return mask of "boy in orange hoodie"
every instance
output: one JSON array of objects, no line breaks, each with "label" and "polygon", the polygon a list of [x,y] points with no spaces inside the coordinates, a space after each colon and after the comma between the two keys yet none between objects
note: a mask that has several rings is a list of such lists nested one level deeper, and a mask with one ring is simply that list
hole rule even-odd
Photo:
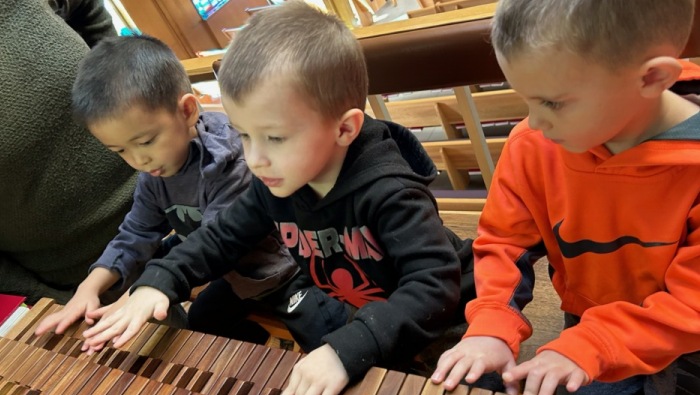
[{"label": "boy in orange hoodie", "polygon": [[[461,343],[444,353],[432,378],[451,390],[462,378],[471,384],[485,372],[500,371],[510,394],[517,394],[519,381],[525,379],[524,394],[553,394],[560,384],[579,394],[675,393],[675,361],[700,350],[700,108],[669,90],[683,72],[677,59],[689,38],[695,1],[621,0],[500,0],[492,30],[492,40],[504,76],[529,105],[529,117],[514,129],[502,153],[479,225],[479,235],[474,244],[477,297],[465,307],[469,327]],[[521,308],[531,300],[534,281],[533,262],[547,254],[552,282],[562,301],[566,328],[559,337],[541,347],[534,358],[515,366],[520,345],[533,331]]]}]

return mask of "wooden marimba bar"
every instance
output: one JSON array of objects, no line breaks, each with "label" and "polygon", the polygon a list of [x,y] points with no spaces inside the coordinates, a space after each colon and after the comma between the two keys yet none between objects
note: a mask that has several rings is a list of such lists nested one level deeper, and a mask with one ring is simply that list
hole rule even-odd
[{"label": "wooden marimba bar", "polygon": [[[42,318],[63,308],[50,299],[41,299],[20,322],[16,324],[0,342],[0,395],[41,394],[165,394],[169,395],[196,394],[279,395],[284,387],[294,365],[302,357],[300,353],[149,323],[128,343],[120,349],[106,347],[90,356],[80,351],[82,343],[81,334],[88,326],[84,323],[74,325],[61,335],[50,333],[37,337],[32,334]],[[490,391],[461,386],[450,393],[423,377],[379,368],[372,368],[361,382],[345,390],[344,395],[492,395]]]}]

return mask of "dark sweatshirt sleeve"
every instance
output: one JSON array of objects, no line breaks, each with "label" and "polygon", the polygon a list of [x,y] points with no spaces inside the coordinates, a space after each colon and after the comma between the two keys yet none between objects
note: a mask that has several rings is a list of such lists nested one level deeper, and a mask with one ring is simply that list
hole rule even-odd
[{"label": "dark sweatshirt sleeve", "polygon": [[247,268],[238,268],[239,258],[249,251],[251,247],[259,242],[275,229],[274,224],[268,215],[259,188],[251,187],[219,214],[213,222],[202,226],[190,234],[185,241],[171,250],[164,258],[151,260],[146,266],[145,271],[132,287],[131,292],[140,286],[148,286],[158,289],[167,295],[171,302],[179,302],[188,299],[192,288],[217,278],[234,269],[246,272]]},{"label": "dark sweatshirt sleeve", "polygon": [[378,364],[384,365],[409,360],[440,335],[452,321],[456,313],[459,297],[460,264],[454,248],[448,240],[429,192],[419,188],[407,188],[397,181],[396,190],[386,195],[387,199],[367,210],[367,218],[372,219],[373,233],[379,240],[384,249],[385,256],[391,257],[399,274],[398,286],[386,301],[368,303],[359,309],[350,323],[326,336],[322,339],[334,348],[352,381],[357,379],[372,366]]},{"label": "dark sweatshirt sleeve", "polygon": [[103,38],[116,36],[117,34],[112,22],[111,16],[105,7],[102,0],[68,0],[66,10],[59,14],[63,17],[68,25],[76,31],[91,48],[95,46]]}]

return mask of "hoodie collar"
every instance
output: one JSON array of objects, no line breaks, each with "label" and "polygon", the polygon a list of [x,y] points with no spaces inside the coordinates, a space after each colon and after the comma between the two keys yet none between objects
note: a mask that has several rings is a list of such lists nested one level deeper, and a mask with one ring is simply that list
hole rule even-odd
[{"label": "hoodie collar", "polygon": [[[317,203],[324,205],[344,198],[358,189],[383,177],[398,176],[408,178],[426,186],[437,176],[437,169],[421,144],[410,130],[392,122],[377,120],[365,115],[362,131],[348,149],[344,162],[335,185],[323,199]],[[304,201],[316,196],[310,191],[310,187],[306,186],[298,192]]]},{"label": "hoodie collar", "polygon": [[232,160],[239,156],[242,148],[239,135],[231,126],[227,117],[223,114],[215,112],[203,112],[200,116],[195,126],[197,131],[197,137],[192,140],[190,147],[190,157],[193,159],[199,158],[199,167],[203,178],[220,175],[223,168]]}]

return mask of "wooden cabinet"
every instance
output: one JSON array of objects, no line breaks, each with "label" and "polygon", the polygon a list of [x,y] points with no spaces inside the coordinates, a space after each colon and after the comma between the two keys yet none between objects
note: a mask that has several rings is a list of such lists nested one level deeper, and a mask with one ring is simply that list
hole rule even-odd
[{"label": "wooden cabinet", "polygon": [[248,18],[245,8],[268,5],[267,0],[231,0],[207,20],[202,20],[190,0],[121,0],[123,6],[142,32],[160,39],[170,46],[180,59],[187,59],[196,57],[196,52],[200,51],[223,48],[228,44],[228,38],[222,33],[221,29],[242,26]]}]

